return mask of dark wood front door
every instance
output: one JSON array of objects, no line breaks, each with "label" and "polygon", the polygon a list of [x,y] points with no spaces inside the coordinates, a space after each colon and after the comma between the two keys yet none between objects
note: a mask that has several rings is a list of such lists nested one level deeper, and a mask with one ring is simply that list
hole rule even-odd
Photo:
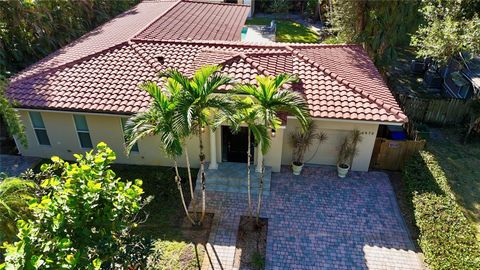
[{"label": "dark wood front door", "polygon": [[[226,126],[222,126],[222,161],[227,162],[240,162],[247,163],[248,135],[248,130],[246,127],[242,127],[238,132],[234,133],[231,131],[230,127]],[[253,162],[253,143],[252,146],[252,160]]]}]

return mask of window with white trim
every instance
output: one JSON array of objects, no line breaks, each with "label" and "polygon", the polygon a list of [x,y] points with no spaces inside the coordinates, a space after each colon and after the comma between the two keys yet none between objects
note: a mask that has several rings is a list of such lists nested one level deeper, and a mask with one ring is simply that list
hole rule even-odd
[{"label": "window with white trim", "polygon": [[86,118],[84,115],[73,115],[77,133],[81,147],[84,148],[89,149],[93,148],[93,146],[90,135]]},{"label": "window with white trim", "polygon": [[[131,149],[130,153],[131,152],[133,152],[138,153],[139,151],[138,145],[136,142]],[[126,118],[121,118],[122,133],[124,131],[127,120]],[[123,133],[124,135],[124,140],[126,144],[126,140],[125,133]]]},{"label": "window with white trim", "polygon": [[50,146],[51,144],[44,124],[43,119],[40,112],[29,112],[29,114],[32,124],[37,140],[40,145]]}]

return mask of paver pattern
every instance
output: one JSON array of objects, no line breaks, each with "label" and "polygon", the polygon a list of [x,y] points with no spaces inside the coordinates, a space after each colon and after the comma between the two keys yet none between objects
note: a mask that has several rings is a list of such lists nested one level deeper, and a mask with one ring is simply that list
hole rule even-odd
[{"label": "paver pattern", "polygon": [[9,176],[17,176],[26,170],[35,166],[41,159],[36,157],[29,157],[10,155],[0,155],[0,172],[7,174]]},{"label": "paver pattern", "polygon": [[[414,253],[414,247],[397,206],[394,193],[386,174],[379,172],[353,172],[345,179],[338,179],[335,168],[329,167],[305,167],[302,176],[293,176],[288,168],[282,168],[282,173],[273,173],[270,196],[265,196],[261,215],[269,219],[266,262],[266,269],[425,269],[420,254]],[[210,257],[206,262],[211,261],[213,266],[205,269],[233,269],[233,264],[238,224],[241,215],[245,215],[247,207],[246,194],[208,192],[208,210],[215,213],[217,228],[213,229],[207,251]]]}]

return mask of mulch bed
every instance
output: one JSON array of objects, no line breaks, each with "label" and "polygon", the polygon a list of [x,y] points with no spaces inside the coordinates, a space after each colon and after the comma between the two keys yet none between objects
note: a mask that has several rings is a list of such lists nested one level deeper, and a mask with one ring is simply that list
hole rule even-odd
[{"label": "mulch bed", "polygon": [[265,262],[267,239],[268,219],[264,218],[260,218],[258,226],[254,217],[250,219],[248,216],[241,216],[237,237],[234,266],[236,268],[242,269],[246,268],[251,269],[263,269],[265,266]]}]

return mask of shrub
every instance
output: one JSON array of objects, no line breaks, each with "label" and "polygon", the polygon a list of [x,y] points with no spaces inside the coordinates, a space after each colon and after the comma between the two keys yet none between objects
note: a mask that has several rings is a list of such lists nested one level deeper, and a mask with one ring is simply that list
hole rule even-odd
[{"label": "shrub", "polygon": [[110,164],[116,159],[115,153],[104,143],[98,143],[96,151],[92,150],[84,155],[73,155],[77,158],[76,163],[71,164],[56,157],[51,157],[52,164],[42,164],[41,169],[43,173],[53,175],[41,184],[42,188],[48,191],[41,199],[32,200],[29,206],[32,213],[32,219],[17,221],[19,241],[12,244],[5,243],[3,247],[6,251],[5,264],[0,266],[7,269],[96,269],[109,267],[119,269],[118,264],[123,265],[129,262],[119,261],[119,257],[126,248],[131,229],[136,226],[136,217],[143,206],[147,201],[142,199],[142,182],[138,179],[133,182],[120,180],[110,168]]},{"label": "shrub", "polygon": [[11,178],[0,179],[0,243],[13,240],[17,232],[16,224],[16,220],[29,217],[30,213],[28,206],[28,201],[34,198],[34,194],[37,187],[34,182],[14,177],[9,177]]},{"label": "shrub", "polygon": [[420,232],[419,244],[431,269],[480,269],[480,247],[476,241],[475,230],[469,221],[467,220],[459,206],[452,200],[444,196],[430,193],[414,196],[413,202],[415,206],[415,216]]},{"label": "shrub", "polygon": [[419,244],[423,251],[427,262],[431,269],[480,269],[480,246],[476,239],[474,228],[464,215],[461,208],[455,201],[454,196],[448,184],[448,180],[444,172],[432,154],[426,151],[422,151],[411,159],[406,165],[403,172],[409,196],[408,200],[414,213],[415,219],[420,232],[419,240]]}]

